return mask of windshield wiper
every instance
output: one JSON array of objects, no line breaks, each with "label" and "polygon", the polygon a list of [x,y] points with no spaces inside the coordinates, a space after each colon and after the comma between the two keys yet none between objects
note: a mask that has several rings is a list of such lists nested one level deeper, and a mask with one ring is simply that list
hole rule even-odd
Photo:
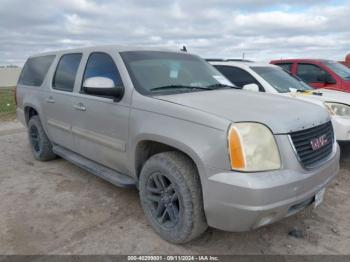
[{"label": "windshield wiper", "polygon": [[307,90],[297,89],[296,92],[305,93],[309,93],[313,95],[323,96],[322,95],[322,93],[320,92],[318,92],[314,90]]},{"label": "windshield wiper", "polygon": [[155,87],[150,89],[150,91],[154,91],[170,89],[189,89],[206,90],[213,90],[213,88],[209,87],[192,86],[184,85],[167,85],[165,86]]},{"label": "windshield wiper", "polygon": [[224,84],[218,83],[216,84],[210,85],[207,87],[212,89],[212,90],[216,89],[225,88],[229,88],[242,89],[236,86]]}]

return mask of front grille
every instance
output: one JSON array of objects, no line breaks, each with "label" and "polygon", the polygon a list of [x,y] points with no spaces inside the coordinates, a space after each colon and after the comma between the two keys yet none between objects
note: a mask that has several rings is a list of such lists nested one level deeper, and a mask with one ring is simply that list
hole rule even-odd
[{"label": "front grille", "polygon": [[[326,123],[318,126],[303,130],[290,133],[290,136],[299,159],[299,160],[305,168],[312,168],[316,166],[325,159],[331,154],[334,141],[334,135],[332,123],[330,121]],[[324,145],[318,149],[312,148],[312,140],[319,138],[324,135],[328,142]]]}]

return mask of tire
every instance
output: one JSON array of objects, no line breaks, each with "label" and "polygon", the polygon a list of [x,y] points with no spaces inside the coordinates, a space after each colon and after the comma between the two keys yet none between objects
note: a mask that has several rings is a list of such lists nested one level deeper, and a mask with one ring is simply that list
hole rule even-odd
[{"label": "tire", "polygon": [[41,124],[39,117],[37,115],[33,115],[35,116],[31,117],[28,123],[28,136],[32,152],[35,158],[36,159],[40,161],[48,161],[53,159],[57,156],[53,153],[52,149],[52,145],[45,132]]},{"label": "tire", "polygon": [[148,220],[155,231],[164,239],[170,242],[178,244],[185,243],[201,235],[208,228],[204,212],[201,185],[199,175],[193,162],[186,156],[178,152],[164,152],[152,156],[144,165],[141,171],[139,182],[139,191],[141,204]]}]

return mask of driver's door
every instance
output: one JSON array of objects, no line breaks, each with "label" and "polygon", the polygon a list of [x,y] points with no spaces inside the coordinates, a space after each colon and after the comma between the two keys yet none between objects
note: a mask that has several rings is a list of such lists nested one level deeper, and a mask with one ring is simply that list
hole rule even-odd
[{"label": "driver's door", "polygon": [[[121,172],[126,172],[127,168],[126,147],[128,136],[128,120],[130,108],[122,98],[119,102],[115,102],[112,98],[108,98],[84,93],[84,89],[80,88],[79,92],[75,92],[74,105],[74,121],[72,124],[72,129],[78,153],[87,158],[114,169]],[[109,54],[101,52],[94,52],[89,55],[81,81],[81,87],[85,80],[92,77],[104,77],[113,80],[115,86],[122,86],[123,84],[117,67],[113,59]]]}]

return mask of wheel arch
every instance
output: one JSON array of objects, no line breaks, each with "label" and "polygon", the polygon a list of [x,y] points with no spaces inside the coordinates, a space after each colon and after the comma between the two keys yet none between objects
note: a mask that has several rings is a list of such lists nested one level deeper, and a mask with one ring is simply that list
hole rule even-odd
[{"label": "wheel arch", "polygon": [[24,112],[25,122],[28,126],[28,123],[31,117],[35,115],[38,115],[40,119],[39,112],[35,106],[28,104],[24,106]]},{"label": "wheel arch", "polygon": [[[148,135],[142,138],[138,139],[133,148],[132,160],[135,177],[138,178],[142,168],[146,161],[152,156],[158,153],[170,151],[176,151],[181,153],[185,155],[192,161],[196,168],[200,177],[202,176],[204,171],[204,167],[202,162],[199,157],[191,148],[180,142],[166,137]],[[203,179],[201,179],[202,186],[203,188]]]}]

